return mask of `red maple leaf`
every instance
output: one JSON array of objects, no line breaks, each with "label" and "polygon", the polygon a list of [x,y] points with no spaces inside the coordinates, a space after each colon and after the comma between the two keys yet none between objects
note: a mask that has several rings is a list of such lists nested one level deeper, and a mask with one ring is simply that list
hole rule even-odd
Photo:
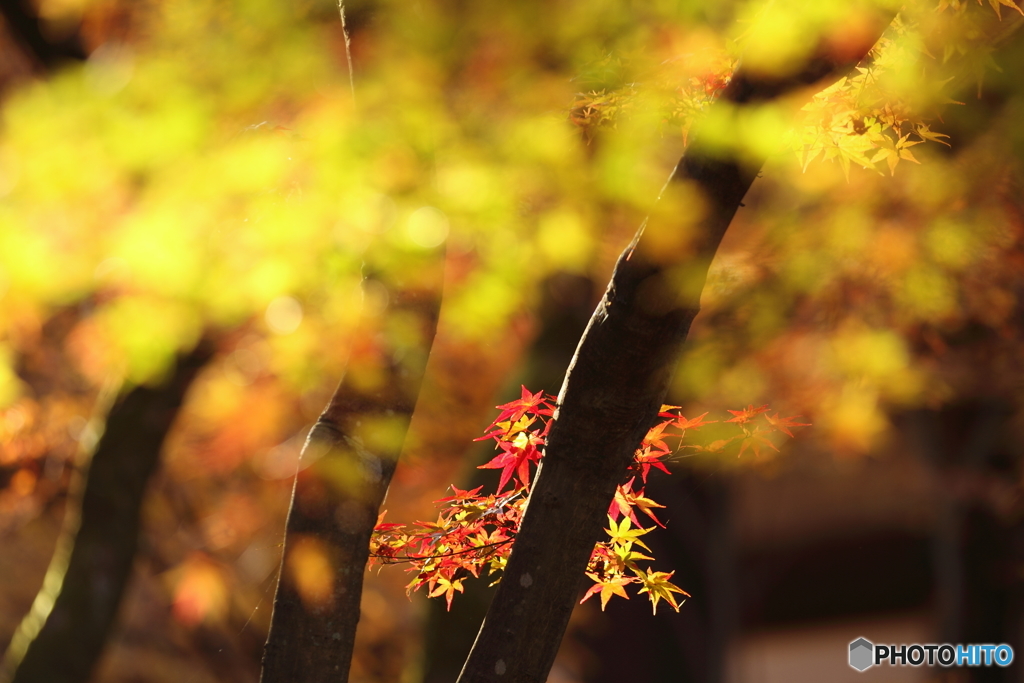
[{"label": "red maple leaf", "polygon": [[501,411],[498,416],[488,427],[484,436],[474,439],[477,441],[508,433],[508,427],[501,428],[501,423],[509,423],[509,426],[515,426],[524,416],[531,415],[541,417],[549,417],[553,415],[554,410],[551,404],[551,396],[545,396],[543,390],[533,394],[523,385],[521,398],[495,407]]},{"label": "red maple leaf", "polygon": [[504,451],[487,463],[478,467],[480,469],[503,469],[497,490],[499,494],[511,478],[515,474],[523,486],[529,486],[530,480],[530,463],[538,463],[542,456],[537,446],[544,442],[534,434],[519,433],[512,442],[504,441],[498,441],[498,446]]},{"label": "red maple leaf", "polygon": [[450,488],[454,494],[454,495],[434,501],[436,503],[441,503],[454,502],[459,503],[469,501],[475,501],[479,499],[478,493],[483,487],[482,485],[472,490],[462,490],[451,484]]},{"label": "red maple leaf", "polygon": [[664,456],[670,454],[669,450],[661,451],[662,450],[654,451],[649,447],[644,447],[637,450],[633,458],[640,469],[642,480],[645,484],[649,472],[652,467],[659,469],[667,474],[672,474],[661,460]]}]

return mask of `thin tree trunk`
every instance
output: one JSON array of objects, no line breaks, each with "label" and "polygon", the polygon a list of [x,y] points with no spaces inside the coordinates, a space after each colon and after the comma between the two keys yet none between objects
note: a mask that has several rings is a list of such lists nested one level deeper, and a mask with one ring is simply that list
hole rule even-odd
[{"label": "thin tree trunk", "polygon": [[[697,312],[708,268],[727,228],[763,162],[745,163],[703,144],[699,133],[672,174],[666,193],[683,184],[696,187],[703,201],[702,217],[694,225],[688,255],[652,246],[672,243],[679,228],[662,220],[649,221],[620,257],[607,290],[591,320],[562,388],[544,460],[536,476],[524,518],[500,586],[458,682],[506,681],[543,683],[547,678],[581,586],[587,561],[600,534],[616,486],[622,481],[636,447],[658,415],[673,365]],[[824,87],[840,77],[865,55],[893,17],[885,12],[875,32],[854,55],[848,49],[840,59],[824,48],[792,75],[768,77],[740,68],[720,98],[733,107],[762,103],[809,85]]]},{"label": "thin tree trunk", "polygon": [[29,613],[18,628],[0,666],[0,680],[4,683],[82,683],[88,681],[110,632],[131,570],[138,542],[140,509],[148,480],[158,464],[162,445],[194,377],[212,355],[212,346],[202,342],[195,350],[178,358],[167,382],[156,388],[137,386],[120,399],[109,412],[104,432],[91,457],[85,452],[70,498],[64,526],[41,589]]},{"label": "thin tree trunk", "polygon": [[[393,473],[417,399],[436,327],[441,297],[443,249],[430,252],[379,274],[366,277],[363,290],[379,297],[385,292],[390,301],[384,314],[365,312],[356,343],[370,342],[371,352],[350,360],[348,372],[307,438],[300,461],[307,466],[297,475],[286,530],[285,551],[263,663],[262,683],[347,681],[358,619],[364,570],[368,558],[370,536]],[[417,322],[411,339],[409,321]]]}]

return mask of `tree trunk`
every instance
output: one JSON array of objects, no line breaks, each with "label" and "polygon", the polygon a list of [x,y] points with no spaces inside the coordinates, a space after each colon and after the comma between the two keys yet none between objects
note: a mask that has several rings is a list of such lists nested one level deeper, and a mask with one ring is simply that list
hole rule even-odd
[{"label": "tree trunk", "polygon": [[[704,143],[699,132],[671,176],[666,193],[681,193],[684,185],[695,187],[704,203],[687,249],[664,249],[664,245],[678,242],[679,225],[650,219],[620,257],[608,287],[581,341],[561,391],[544,458],[533,485],[524,518],[499,588],[458,682],[479,683],[486,681],[545,682],[579,592],[588,560],[604,524],[608,506],[640,442],[659,412],[674,362],[696,314],[707,271],[725,231],[764,160],[745,163]],[[768,76],[741,67],[716,104],[739,107],[766,102],[808,85],[823,87],[838,79],[866,54],[894,15],[884,12],[875,32],[854,50],[844,43],[842,56],[835,55],[825,43],[793,74]]]},{"label": "tree trunk", "polygon": [[[370,537],[393,473],[417,399],[437,323],[443,276],[443,250],[431,251],[364,280],[364,291],[390,299],[385,313],[365,312],[356,345],[367,344],[367,353],[351,358],[346,376],[308,436],[301,455],[302,470],[297,475],[286,528],[285,548],[270,630],[263,660],[262,683],[346,681],[351,661]],[[418,323],[415,338],[407,338],[410,319]]]},{"label": "tree trunk", "polygon": [[64,64],[84,61],[88,57],[77,29],[61,39],[54,41],[47,38],[44,33],[40,18],[34,10],[32,0],[0,0],[0,12],[17,40],[45,70],[52,71]]},{"label": "tree trunk", "polygon": [[166,384],[156,388],[139,386],[129,392],[111,408],[103,435],[91,457],[81,464],[77,480],[73,485],[64,526],[41,589],[31,609],[18,628],[0,666],[0,680],[4,683],[82,683],[88,681],[112,626],[130,573],[138,542],[140,509],[148,480],[158,464],[161,447],[194,377],[212,355],[212,347],[202,342],[195,350],[179,358]]}]

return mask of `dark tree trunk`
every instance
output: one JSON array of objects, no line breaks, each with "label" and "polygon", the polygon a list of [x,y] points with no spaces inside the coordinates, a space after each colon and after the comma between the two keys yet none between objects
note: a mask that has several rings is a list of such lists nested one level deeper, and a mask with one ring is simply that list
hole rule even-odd
[{"label": "dark tree trunk", "polygon": [[0,11],[18,42],[28,51],[32,58],[46,70],[51,71],[66,63],[81,62],[88,57],[77,30],[58,40],[49,40],[44,33],[40,19],[34,9],[31,0],[0,0]]},{"label": "dark tree trunk", "polygon": [[[579,592],[587,562],[600,533],[616,486],[621,482],[635,450],[657,416],[674,362],[697,311],[707,271],[724,233],[763,162],[745,163],[703,144],[699,133],[675,170],[666,189],[670,201],[682,185],[697,189],[703,204],[687,249],[671,250],[649,246],[678,243],[679,226],[663,219],[650,220],[620,257],[605,295],[592,318],[562,387],[544,461],[538,470],[518,537],[491,607],[460,677],[460,683],[508,681],[542,683],[546,680]],[[766,77],[741,68],[721,97],[735,107],[767,101],[809,85],[824,87],[840,77],[865,55],[893,16],[885,12],[874,34],[855,55],[847,49],[840,59],[823,47],[794,74]]]},{"label": "dark tree trunk", "polygon": [[[360,605],[364,570],[368,558],[370,537],[392,476],[417,399],[437,324],[443,276],[443,251],[430,252],[366,279],[363,290],[390,298],[384,314],[366,313],[356,341],[371,340],[372,351],[350,360],[348,372],[307,438],[301,457],[302,470],[297,476],[286,528],[285,551],[263,663],[262,683],[347,681]],[[319,596],[303,595],[299,565],[292,561],[297,548],[316,553],[332,568],[329,593]],[[417,321],[416,339],[406,338],[410,318]]]},{"label": "dark tree trunk", "polygon": [[[1010,401],[991,400],[945,407],[942,411],[921,411],[911,416],[910,425],[918,446],[939,484],[939,512],[932,539],[933,591],[938,643],[1009,643],[1017,653],[1022,646],[1022,606],[1024,602],[1024,583],[1018,570],[1024,557],[1024,526],[1017,513],[999,513],[986,491],[1011,490],[1020,476],[1020,450],[1008,426],[1013,418]],[[1018,668],[992,666],[938,672],[939,680],[1001,683],[1020,679]]]},{"label": "dark tree trunk", "polygon": [[31,610],[18,628],[0,667],[0,681],[18,683],[82,683],[88,681],[112,626],[130,574],[138,542],[141,506],[148,480],[158,464],[161,447],[194,377],[212,355],[212,348],[204,342],[190,353],[180,357],[171,371],[169,380],[159,388],[136,387],[119,400],[109,412],[104,432],[92,456],[82,463],[72,490],[64,527],[41,589]]}]

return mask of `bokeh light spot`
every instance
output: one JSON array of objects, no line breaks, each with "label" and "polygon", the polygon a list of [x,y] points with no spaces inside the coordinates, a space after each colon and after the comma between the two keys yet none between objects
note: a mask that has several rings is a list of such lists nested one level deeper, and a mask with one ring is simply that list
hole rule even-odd
[{"label": "bokeh light spot", "polygon": [[271,301],[265,312],[265,320],[272,331],[281,335],[289,334],[297,330],[303,319],[303,310],[301,304],[291,296],[280,296]]},{"label": "bokeh light spot", "polygon": [[410,240],[417,245],[424,248],[432,248],[440,245],[447,237],[449,230],[449,222],[444,213],[433,207],[425,206],[418,209],[411,214],[406,225],[406,231]]}]

